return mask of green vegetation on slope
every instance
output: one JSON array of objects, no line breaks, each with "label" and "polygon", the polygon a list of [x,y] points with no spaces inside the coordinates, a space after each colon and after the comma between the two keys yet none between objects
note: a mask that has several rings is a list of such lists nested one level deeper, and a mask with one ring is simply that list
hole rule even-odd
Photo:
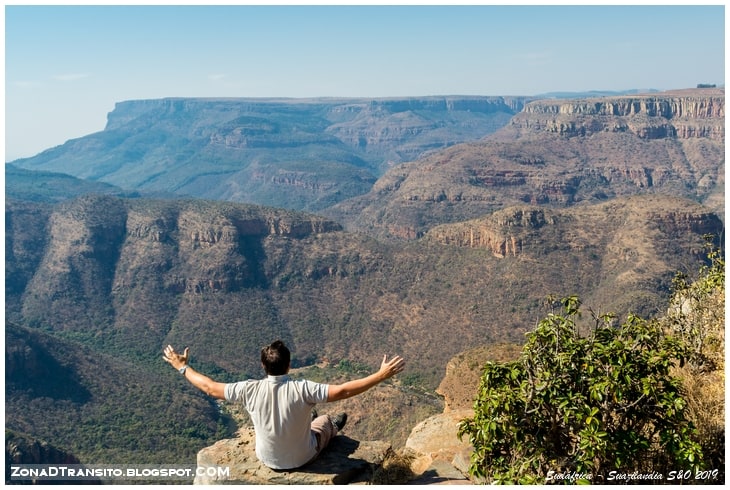
[{"label": "green vegetation on slope", "polygon": [[38,331],[7,324],[6,329],[6,427],[48,441],[76,456],[81,462],[89,464],[194,464],[198,450],[227,434],[225,419],[211,402],[184,383],[160,361],[158,367],[139,362],[129,362],[121,356],[110,356],[70,341],[65,341]]}]

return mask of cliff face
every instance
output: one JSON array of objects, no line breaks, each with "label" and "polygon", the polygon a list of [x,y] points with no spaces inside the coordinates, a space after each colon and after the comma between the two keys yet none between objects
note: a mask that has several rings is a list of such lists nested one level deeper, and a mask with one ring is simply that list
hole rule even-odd
[{"label": "cliff face", "polygon": [[[115,323],[115,310],[107,307],[110,296],[115,298],[116,313],[139,294],[150,294],[158,298],[171,298],[178,294],[200,294],[213,291],[230,292],[265,285],[267,280],[263,267],[263,243],[270,237],[298,240],[315,234],[337,231],[341,226],[324,218],[249,206],[217,205],[194,202],[181,206],[174,202],[127,201],[112,197],[89,196],[64,203],[48,216],[43,226],[47,231],[47,241],[41,256],[36,258],[36,272],[16,279],[27,283],[10,284],[11,291],[32,290],[36,293],[25,299],[22,308],[27,321],[45,321],[55,328],[67,330],[83,329],[90,319],[99,326]],[[25,235],[21,207],[18,214],[8,213],[16,237]],[[16,251],[23,256],[34,256],[39,252],[19,245]]]},{"label": "cliff face", "polygon": [[643,139],[676,138],[705,138],[716,141],[724,141],[724,94],[722,90],[705,89],[701,91],[676,92],[662,95],[630,96],[600,99],[553,101],[535,101],[527,104],[522,112],[512,119],[510,125],[513,130],[545,131],[567,136],[585,136],[599,132],[629,132]]},{"label": "cliff face", "polygon": [[[432,97],[420,99],[396,99],[376,100],[365,103],[355,103],[333,109],[328,117],[337,121],[327,128],[327,132],[352,147],[383,155],[384,160],[380,166],[381,173],[391,166],[406,161],[415,160],[427,152],[463,141],[475,140],[495,131],[506,124],[512,116],[523,108],[526,98],[516,97]],[[443,114],[441,122],[434,119],[434,114]],[[458,117],[463,119],[463,125],[457,122]],[[443,141],[430,140],[435,136]],[[348,113],[347,117],[341,117],[342,113]]]},{"label": "cliff face", "polygon": [[[532,249],[544,247],[547,240],[545,234],[555,234],[563,237],[562,247],[590,248],[598,246],[599,234],[597,228],[617,232],[624,226],[632,228],[643,222],[647,224],[642,233],[642,240],[649,240],[658,230],[676,237],[693,234],[703,235],[712,234],[719,236],[724,226],[717,215],[694,203],[686,202],[685,207],[669,198],[657,197],[650,199],[633,198],[625,200],[617,207],[615,202],[584,208],[550,209],[538,207],[512,207],[503,209],[483,218],[451,225],[440,225],[427,232],[426,239],[447,245],[489,250],[496,257],[518,256]],[[588,229],[596,229],[594,234]],[[651,207],[645,207],[651,201]]]},{"label": "cliff face", "polygon": [[[80,461],[73,455],[41,441],[16,434],[9,431],[6,435],[6,469],[8,464],[80,464]],[[9,480],[6,476],[6,484]]]},{"label": "cliff face", "polygon": [[556,219],[548,213],[548,218],[544,209],[533,208],[511,209],[496,213],[485,220],[478,220],[451,226],[447,225],[435,228],[428,233],[427,237],[440,243],[472,248],[484,248],[490,250],[496,257],[515,256],[522,253],[524,239],[517,230],[524,230],[529,233],[549,223],[554,224]]},{"label": "cliff face", "polygon": [[[166,114],[187,113],[192,117],[201,115],[209,120],[217,119],[219,113],[226,112],[233,114],[295,112],[306,118],[312,114],[323,115],[330,124],[342,124],[365,116],[382,118],[393,114],[413,112],[447,113],[470,112],[481,114],[491,114],[504,112],[516,113],[522,110],[529,97],[474,96],[433,96],[426,97],[382,98],[377,99],[355,98],[297,99],[285,98],[174,98],[122,101],[116,104],[114,110],[108,114],[105,130],[110,131],[123,128],[133,121],[151,114],[158,116]],[[258,131],[249,131],[253,133],[262,133],[267,129],[272,129],[275,125],[268,126],[262,123]],[[241,124],[240,128],[244,134],[246,129],[253,129],[253,125]]]}]

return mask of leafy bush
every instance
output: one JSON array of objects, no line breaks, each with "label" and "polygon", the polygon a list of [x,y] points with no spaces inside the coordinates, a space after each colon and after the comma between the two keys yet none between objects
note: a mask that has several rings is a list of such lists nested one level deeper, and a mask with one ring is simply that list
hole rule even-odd
[{"label": "leafy bush", "polygon": [[580,336],[576,322],[580,314],[580,301],[576,296],[562,299],[562,314],[550,313],[529,335],[520,360],[506,363],[487,362],[482,375],[473,418],[463,420],[459,428],[459,437],[467,436],[474,447],[470,469],[472,476],[490,483],[540,484],[555,474],[568,475],[571,482],[588,482],[599,478],[608,471],[649,473],[699,469],[702,459],[702,449],[694,439],[695,430],[688,418],[680,381],[669,372],[676,363],[682,363],[686,354],[684,344],[675,337],[664,334],[658,321],[647,321],[631,314],[621,326],[613,326],[615,318],[609,315],[594,316],[595,326],[587,336]]}]

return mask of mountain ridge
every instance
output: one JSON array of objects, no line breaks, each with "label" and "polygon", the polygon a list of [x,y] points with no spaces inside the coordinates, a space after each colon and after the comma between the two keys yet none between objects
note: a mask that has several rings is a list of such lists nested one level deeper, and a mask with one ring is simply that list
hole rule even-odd
[{"label": "mountain ridge", "polygon": [[174,98],[117,102],[103,131],[72,140],[33,157],[11,161],[17,167],[66,173],[81,178],[105,182],[134,191],[161,191],[208,199],[221,199],[305,210],[319,210],[349,197],[365,193],[385,169],[406,160],[414,159],[427,152],[463,141],[476,140],[504,125],[521,108],[526,97],[434,96],[421,98],[353,99],[294,99]]}]

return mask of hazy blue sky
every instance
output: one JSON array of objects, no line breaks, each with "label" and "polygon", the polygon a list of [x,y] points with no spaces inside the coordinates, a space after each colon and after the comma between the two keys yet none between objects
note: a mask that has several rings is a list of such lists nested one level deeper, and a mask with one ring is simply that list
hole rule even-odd
[{"label": "hazy blue sky", "polygon": [[478,95],[534,95],[554,91],[619,90],[638,88],[670,89],[694,87],[699,83],[725,84],[724,4],[705,6],[452,6],[271,6],[265,7],[245,6],[47,6],[5,5],[5,59],[6,161],[35,154],[69,140],[102,130],[116,101],[169,97],[256,97]]}]

